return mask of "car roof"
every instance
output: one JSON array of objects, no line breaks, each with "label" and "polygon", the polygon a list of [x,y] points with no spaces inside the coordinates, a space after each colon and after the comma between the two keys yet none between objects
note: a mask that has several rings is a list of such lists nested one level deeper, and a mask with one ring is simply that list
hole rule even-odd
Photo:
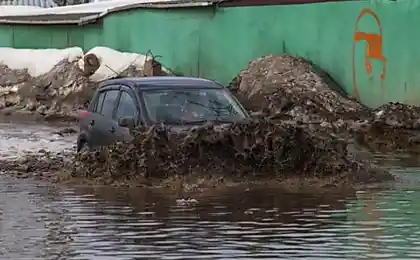
[{"label": "car roof", "polygon": [[154,76],[152,77],[131,77],[123,78],[108,80],[102,83],[102,85],[121,84],[129,85],[129,86],[142,89],[152,89],[156,87],[164,88],[173,87],[189,87],[212,88],[225,88],[218,84],[213,81],[201,78],[187,77],[161,76]]}]

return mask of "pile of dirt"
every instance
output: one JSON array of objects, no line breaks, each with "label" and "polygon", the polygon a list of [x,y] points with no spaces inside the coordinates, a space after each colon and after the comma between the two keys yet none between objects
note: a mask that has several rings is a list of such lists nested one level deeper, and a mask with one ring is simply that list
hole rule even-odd
[{"label": "pile of dirt", "polygon": [[24,83],[30,79],[32,78],[29,74],[27,69],[10,69],[7,65],[1,64],[0,65],[0,71],[2,72],[0,75],[0,85],[1,87],[14,86]]},{"label": "pile of dirt", "polygon": [[403,152],[420,153],[420,107],[398,103],[388,103],[376,109],[370,119],[353,125],[350,129],[358,143],[367,147],[374,151],[389,152],[399,151]]},{"label": "pile of dirt", "polygon": [[348,139],[354,138],[358,143],[375,151],[386,152],[402,151],[420,153],[420,107],[396,103],[386,104],[374,110],[368,108],[343,93],[326,74],[304,59],[283,55],[278,56],[265,56],[250,62],[246,68],[231,82],[233,92],[249,111],[254,111],[261,115],[265,115],[274,120],[288,120],[299,123],[307,131],[326,136],[335,134]]},{"label": "pile of dirt", "polygon": [[[98,82],[91,82],[89,78],[99,67],[99,63],[93,64],[85,61],[85,68],[80,69],[77,62],[70,62],[66,59],[60,62],[48,72],[36,77],[32,77],[27,70],[14,70],[5,65],[0,65],[0,110],[5,114],[10,114],[14,112],[26,112],[40,116],[46,120],[72,120],[77,119],[78,111],[87,107],[92,96],[98,85]],[[154,75],[153,73],[160,75],[166,75],[161,66],[157,61],[152,59],[145,62],[145,70],[140,70],[134,66],[130,66],[116,77],[141,77]],[[156,68],[160,69],[157,74]]]},{"label": "pile of dirt", "polygon": [[173,133],[163,125],[156,125],[148,129],[136,130],[133,141],[129,143],[120,142],[108,147],[98,149],[93,152],[80,153],[76,155],[72,167],[72,176],[91,179],[100,178],[106,178],[114,180],[124,180],[137,179],[138,177],[163,179],[175,176],[186,176],[197,172],[204,175],[239,177],[280,178],[302,176],[325,178],[334,177],[339,182],[344,180],[354,182],[361,182],[380,181],[392,178],[389,174],[375,172],[366,164],[355,161],[347,152],[346,147],[347,143],[335,138],[324,138],[310,134],[298,126],[287,123],[280,124],[269,119],[262,119],[246,121],[222,127],[210,124],[192,129],[186,134]]},{"label": "pile of dirt", "polygon": [[392,103],[392,102],[379,107],[374,112],[373,120],[382,122],[388,126],[399,129],[409,129],[413,130],[420,129],[420,107],[406,104],[396,103]]},{"label": "pile of dirt", "polygon": [[311,125],[318,130],[328,128],[328,132],[339,132],[345,130],[347,126],[357,120],[370,117],[371,111],[356,101],[349,98],[337,87],[333,87],[329,84],[328,75],[317,70],[310,63],[303,59],[285,55],[279,56],[265,56],[250,62],[246,68],[232,81],[231,86],[234,93],[248,110],[262,113],[281,120],[291,120],[309,125]]}]

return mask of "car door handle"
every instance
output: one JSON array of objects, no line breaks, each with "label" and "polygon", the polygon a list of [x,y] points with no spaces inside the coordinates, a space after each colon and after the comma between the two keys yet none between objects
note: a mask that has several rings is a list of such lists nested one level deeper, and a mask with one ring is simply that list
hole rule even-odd
[{"label": "car door handle", "polygon": [[109,131],[112,133],[116,132],[115,131],[115,127],[111,127]]},{"label": "car door handle", "polygon": [[88,129],[91,129],[92,128],[94,124],[94,120],[91,120],[88,125]]}]

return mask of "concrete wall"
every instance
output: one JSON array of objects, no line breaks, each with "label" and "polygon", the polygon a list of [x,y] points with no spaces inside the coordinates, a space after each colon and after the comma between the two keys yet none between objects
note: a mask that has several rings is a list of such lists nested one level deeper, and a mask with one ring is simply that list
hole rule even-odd
[{"label": "concrete wall", "polygon": [[61,48],[71,46],[80,46],[86,49],[99,45],[111,47],[121,51],[128,51],[144,53],[150,50],[156,55],[160,55],[162,63],[173,70],[188,75],[206,77],[226,84],[251,60],[261,55],[286,53],[301,56],[312,61],[325,70],[348,92],[360,97],[361,102],[373,107],[391,101],[420,104],[420,73],[418,73],[420,57],[420,32],[416,25],[420,24],[420,2],[416,0],[400,0],[396,1],[357,1],[296,5],[217,8],[138,9],[113,13],[107,16],[98,24],[80,27],[70,26],[0,25],[0,45],[21,48]]}]

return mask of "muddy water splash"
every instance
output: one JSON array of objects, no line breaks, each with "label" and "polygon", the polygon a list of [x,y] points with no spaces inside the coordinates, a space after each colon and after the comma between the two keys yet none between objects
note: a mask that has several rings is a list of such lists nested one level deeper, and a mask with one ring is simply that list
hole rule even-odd
[{"label": "muddy water splash", "polygon": [[270,178],[274,180],[281,178],[305,177],[334,179],[331,184],[374,182],[392,180],[392,175],[370,168],[369,164],[354,160],[346,149],[347,143],[332,137],[324,139],[310,133],[295,125],[276,123],[267,119],[260,119],[234,123],[223,128],[210,124],[192,129],[186,134],[172,133],[166,126],[157,125],[145,130],[133,132],[135,138],[129,143],[121,142],[89,152],[76,155],[72,165],[72,175],[93,179],[97,179],[106,176],[111,180],[135,180],[138,176],[164,179],[175,176],[188,176],[192,174],[231,177],[240,180],[246,177]]},{"label": "muddy water splash", "polygon": [[[187,176],[193,173],[229,176],[251,176],[266,177],[274,179],[295,177],[336,178],[333,183],[382,181],[393,179],[389,174],[371,171],[368,163],[354,160],[347,152],[348,136],[348,126],[357,120],[371,115],[371,111],[355,101],[330,88],[326,81],[315,71],[310,63],[302,59],[286,55],[262,57],[250,62],[246,68],[240,72],[231,84],[233,93],[241,100],[247,110],[260,112],[260,116],[221,128],[210,123],[193,129],[183,135],[171,133],[166,126],[156,125],[148,129],[142,129],[134,132],[134,140],[129,143],[118,143],[112,146],[76,156],[72,169],[72,175],[96,179],[105,175],[111,180],[124,179],[133,180],[136,176],[164,178],[175,176]],[[344,132],[347,138],[338,138],[336,134]]]}]

